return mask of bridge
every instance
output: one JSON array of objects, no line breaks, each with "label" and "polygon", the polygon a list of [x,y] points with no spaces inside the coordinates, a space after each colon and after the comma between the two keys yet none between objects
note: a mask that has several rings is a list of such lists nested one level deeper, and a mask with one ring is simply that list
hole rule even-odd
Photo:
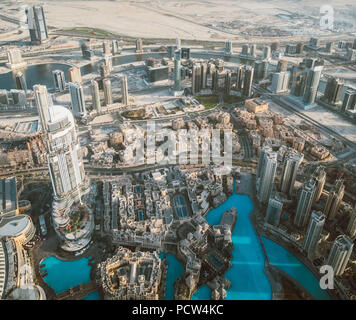
[{"label": "bridge", "polygon": [[91,293],[97,290],[97,285],[93,282],[89,282],[91,283],[81,284],[75,287],[72,287],[67,290],[60,293],[56,295],[56,300],[81,300],[86,297]]}]

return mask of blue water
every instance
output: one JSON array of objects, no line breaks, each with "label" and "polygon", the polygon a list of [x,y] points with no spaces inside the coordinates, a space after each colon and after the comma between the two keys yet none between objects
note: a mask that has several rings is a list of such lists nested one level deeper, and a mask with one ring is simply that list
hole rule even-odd
[{"label": "blue water", "polygon": [[164,300],[173,300],[174,298],[174,287],[173,285],[176,280],[182,275],[184,271],[184,267],[183,266],[176,258],[173,254],[166,254],[166,259],[169,263],[166,279],[165,296]]},{"label": "blue water", "polygon": [[[233,231],[232,238],[234,249],[232,253],[232,267],[224,274],[231,282],[231,287],[227,292],[227,300],[268,300],[272,298],[272,290],[268,279],[264,272],[264,264],[265,258],[260,243],[249,218],[250,214],[253,209],[253,204],[248,196],[234,193],[222,205],[208,212],[206,218],[209,224],[214,225],[219,224],[222,214],[234,206],[238,210],[238,215],[235,227]],[[318,281],[311,271],[290,253],[278,244],[265,238],[262,238],[270,263],[280,268],[292,277],[308,290],[316,299],[330,299],[329,295],[319,287]],[[205,285],[194,293],[193,300],[205,300],[210,299],[211,290]]]},{"label": "blue water", "polygon": [[91,266],[88,265],[89,258],[84,257],[80,259],[73,261],[64,261],[57,258],[53,256],[51,256],[43,260],[41,264],[45,264],[45,267],[41,268],[41,270],[47,270],[48,275],[42,279],[57,293],[63,292],[71,287],[74,287],[82,283],[84,284],[90,282],[90,276]]},{"label": "blue water", "polygon": [[99,294],[98,291],[97,291],[90,293],[87,297],[82,300],[100,300]]},{"label": "blue water", "polygon": [[279,268],[288,274],[292,277],[306,289],[315,299],[322,300],[328,300],[331,298],[326,291],[320,288],[319,282],[312,272],[298,259],[281,246],[273,241],[263,237],[261,237],[266,251],[271,264]]}]

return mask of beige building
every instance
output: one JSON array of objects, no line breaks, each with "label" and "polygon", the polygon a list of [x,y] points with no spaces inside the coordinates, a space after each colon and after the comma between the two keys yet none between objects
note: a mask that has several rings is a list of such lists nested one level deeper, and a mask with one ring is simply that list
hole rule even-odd
[{"label": "beige building", "polygon": [[265,101],[259,98],[255,98],[253,99],[249,99],[245,101],[245,108],[250,112],[256,113],[260,112],[264,112],[268,111],[268,103]]}]

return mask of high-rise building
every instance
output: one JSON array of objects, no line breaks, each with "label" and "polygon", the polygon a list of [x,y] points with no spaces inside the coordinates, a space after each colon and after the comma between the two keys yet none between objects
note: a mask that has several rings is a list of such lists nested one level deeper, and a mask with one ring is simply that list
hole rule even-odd
[{"label": "high-rise building", "polygon": [[263,51],[263,59],[270,59],[271,55],[271,47],[269,46],[264,46]]},{"label": "high-rise building", "polygon": [[262,148],[260,153],[258,165],[257,180],[257,196],[260,202],[267,203],[271,194],[273,187],[274,180],[277,168],[277,153],[273,151],[271,147],[267,146]]},{"label": "high-rise building", "polygon": [[326,49],[325,47],[326,52],[331,53],[332,51],[333,46],[333,42],[329,42],[327,43],[326,44]]},{"label": "high-rise building", "polygon": [[201,88],[201,68],[200,64],[195,64],[193,65],[192,74],[192,94],[194,95],[200,92]]},{"label": "high-rise building", "polygon": [[356,49],[356,38],[353,43],[353,49]]},{"label": "high-rise building", "polygon": [[324,208],[324,213],[328,220],[333,220],[336,216],[340,205],[344,195],[345,187],[343,179],[337,179],[329,192],[328,198]]},{"label": "high-rise building", "polygon": [[224,51],[225,55],[232,55],[233,51],[232,42],[231,40],[227,40],[225,43],[225,47]]},{"label": "high-rise building", "polygon": [[257,49],[257,48],[256,44],[251,44],[250,47],[250,56],[255,57],[256,57]]},{"label": "high-rise building", "polygon": [[252,93],[252,87],[254,71],[253,67],[249,66],[247,66],[245,67],[244,78],[243,92],[243,96],[247,97],[247,98],[251,97]]},{"label": "high-rise building", "polygon": [[335,240],[333,244],[327,260],[327,264],[333,268],[335,276],[340,276],[344,273],[353,249],[353,242],[345,235],[339,235]]},{"label": "high-rise building", "polygon": [[104,62],[99,64],[99,72],[101,77],[104,78],[109,77],[111,72],[110,65],[111,64],[107,64]]},{"label": "high-rise building", "polygon": [[347,228],[347,232],[350,238],[355,238],[356,236],[356,206],[354,206],[353,210],[350,216],[349,222]]},{"label": "high-rise building", "polygon": [[264,61],[258,60],[260,61],[255,61],[254,66],[254,78],[260,80],[267,78],[268,70],[268,63],[265,59]]},{"label": "high-rise building", "polygon": [[143,51],[143,43],[141,38],[137,38],[136,41],[136,53],[142,53]]},{"label": "high-rise building", "polygon": [[176,45],[177,49],[180,49],[181,47],[181,39],[180,38],[176,38]]},{"label": "high-rise building", "polygon": [[294,219],[294,223],[296,226],[301,228],[304,227],[309,219],[309,217],[311,209],[314,199],[314,194],[316,189],[315,182],[316,181],[311,180],[309,181],[304,183],[301,190],[299,197],[298,204],[296,211],[296,213]]},{"label": "high-rise building", "polygon": [[265,222],[272,225],[277,226],[279,225],[281,215],[283,207],[283,203],[279,197],[278,198],[278,193],[276,193],[270,197],[268,203],[268,205],[266,213]]},{"label": "high-rise building", "polygon": [[126,107],[129,103],[128,86],[127,77],[128,76],[124,75],[121,78],[121,86],[122,104],[124,104]]},{"label": "high-rise building", "polygon": [[201,63],[201,88],[204,89],[207,87],[207,80],[208,76],[207,78],[208,67],[207,63]]},{"label": "high-rise building", "polygon": [[302,54],[304,49],[304,44],[300,42],[300,44],[299,42],[296,46],[296,53],[298,54]]},{"label": "high-rise building", "polygon": [[1,104],[5,105],[9,105],[9,101],[8,92],[7,90],[0,90],[0,106]]},{"label": "high-rise building", "polygon": [[109,79],[104,79],[103,81],[103,85],[104,97],[105,105],[109,105],[113,103],[112,92],[111,84],[111,80]]},{"label": "high-rise building", "polygon": [[271,50],[274,51],[278,51],[280,47],[280,46],[279,42],[273,42],[271,45]]},{"label": "high-rise building", "polygon": [[181,50],[181,59],[190,59],[190,48],[186,47],[182,47]]},{"label": "high-rise building", "polygon": [[308,257],[312,257],[315,252],[318,243],[321,237],[322,230],[325,223],[325,216],[322,212],[318,211],[312,211],[310,219],[309,224],[307,229],[303,246],[308,256]]},{"label": "high-rise building", "polygon": [[312,179],[315,181],[315,185],[316,189],[314,195],[314,202],[318,202],[322,193],[326,180],[326,173],[323,167],[322,166],[318,166],[312,175]]},{"label": "high-rise building", "polygon": [[243,55],[247,56],[249,54],[248,50],[249,52],[249,45],[247,44],[243,44],[242,49],[241,55]]},{"label": "high-rise building", "polygon": [[287,92],[288,90],[289,81],[290,77],[290,73],[288,72],[281,72],[277,73],[273,73],[272,78],[272,86],[271,86],[273,94],[274,93],[280,93]]},{"label": "high-rise building", "polygon": [[64,72],[61,70],[53,70],[52,73],[53,78],[54,82],[54,87],[56,91],[63,92],[65,89],[66,85]]},{"label": "high-rise building", "polygon": [[225,74],[224,91],[224,92],[226,95],[230,95],[231,91],[231,72],[229,71],[228,70]]},{"label": "high-rise building", "polygon": [[93,108],[97,110],[97,112],[101,112],[101,105],[99,87],[98,82],[94,80],[91,80],[91,84],[90,87],[91,91]]},{"label": "high-rise building", "polygon": [[175,52],[174,59],[174,91],[180,91],[181,89],[181,54],[180,50],[176,50]]},{"label": "high-rise building", "polygon": [[307,104],[313,104],[315,101],[316,96],[318,87],[319,85],[321,75],[323,68],[323,66],[317,66],[312,69],[309,70],[308,73],[306,81],[306,85],[304,94],[303,98],[303,102]]},{"label": "high-rise building", "polygon": [[347,110],[354,110],[356,105],[356,91],[351,89],[347,89],[345,93],[341,109],[341,111],[345,112]]},{"label": "high-rise building", "polygon": [[6,52],[7,54],[8,61],[6,64],[7,67],[11,69],[19,69],[24,67],[27,65],[26,61],[24,61],[22,57],[21,50],[14,48],[16,49],[10,49]]},{"label": "high-rise building", "polygon": [[45,18],[44,11],[42,6],[34,6],[27,8],[26,11],[28,27],[30,34],[31,42],[34,44],[40,44],[44,41],[48,39],[48,32]]},{"label": "high-rise building", "polygon": [[335,105],[335,104],[339,102],[340,98],[343,88],[343,84],[340,79],[339,79],[332,77],[328,79],[324,94],[324,99],[328,101],[330,103]]},{"label": "high-rise building", "polygon": [[112,52],[110,47],[110,43],[105,41],[102,43],[103,49],[103,55],[106,56],[112,55]]},{"label": "high-rise building", "polygon": [[112,55],[115,55],[120,53],[119,42],[118,40],[112,40],[111,47],[111,51]]},{"label": "high-rise building", "polygon": [[304,155],[294,150],[289,150],[286,154],[284,158],[283,171],[280,187],[281,192],[282,192],[290,196],[293,194],[294,186],[297,174],[298,169],[304,158]]},{"label": "high-rise building", "polygon": [[52,206],[52,217],[53,225],[59,237],[63,249],[71,252],[79,250],[88,245],[91,239],[91,234],[94,228],[92,213],[88,211],[86,220],[81,224],[81,228],[79,233],[70,232],[72,208],[72,205],[82,201],[82,197],[88,190],[87,180],[85,176],[81,150],[75,127],[74,119],[72,114],[68,109],[63,106],[51,105],[46,87],[41,85],[35,85],[34,88],[35,97],[41,121],[42,127],[46,135],[47,149],[47,159],[49,171],[53,189],[54,199]]},{"label": "high-rise building", "polygon": [[23,73],[19,71],[20,72],[17,72],[15,76],[17,89],[25,91],[26,94],[27,92],[27,85],[25,77]]},{"label": "high-rise building", "polygon": [[177,49],[177,46],[175,45],[168,45],[167,48],[167,54],[168,58],[172,59],[173,57],[174,59],[174,54]]},{"label": "high-rise building", "polygon": [[287,70],[288,65],[288,61],[280,59],[278,62],[276,71],[277,73],[280,72],[286,72]]},{"label": "high-rise building", "polygon": [[236,88],[237,90],[241,90],[243,86],[244,78],[244,69],[243,65],[239,65],[236,70]]},{"label": "high-rise building", "polygon": [[78,117],[84,116],[86,113],[86,109],[84,95],[83,87],[78,83],[76,82],[74,83],[70,82],[69,85],[69,90],[71,102],[72,111],[75,116]]},{"label": "high-rise building", "polygon": [[82,84],[82,80],[81,71],[79,67],[70,67],[68,71],[68,76],[69,82],[73,82],[72,83],[76,82],[80,84]]},{"label": "high-rise building", "polygon": [[347,49],[346,55],[346,59],[351,62],[356,61],[356,49],[352,49],[351,48]]}]

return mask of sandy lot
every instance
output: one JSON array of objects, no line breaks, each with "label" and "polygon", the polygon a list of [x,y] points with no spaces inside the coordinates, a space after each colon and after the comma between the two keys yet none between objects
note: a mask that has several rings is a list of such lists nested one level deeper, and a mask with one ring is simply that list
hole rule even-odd
[{"label": "sandy lot", "polygon": [[336,33],[320,31],[320,7],[326,3],[322,0],[304,0],[299,1],[291,0],[193,0],[139,0],[135,1],[123,0],[79,1],[53,0],[17,1],[13,0],[0,2],[0,8],[4,14],[20,17],[18,10],[23,4],[44,4],[48,25],[60,28],[83,27],[94,27],[120,34],[134,37],[159,38],[172,38],[212,40],[224,39],[243,40],[261,39],[274,35],[274,37],[291,37],[295,40],[310,37],[311,34],[325,36],[329,39],[338,36],[342,33],[356,32],[356,3],[351,0],[332,0],[327,2],[334,7],[334,14]]}]

